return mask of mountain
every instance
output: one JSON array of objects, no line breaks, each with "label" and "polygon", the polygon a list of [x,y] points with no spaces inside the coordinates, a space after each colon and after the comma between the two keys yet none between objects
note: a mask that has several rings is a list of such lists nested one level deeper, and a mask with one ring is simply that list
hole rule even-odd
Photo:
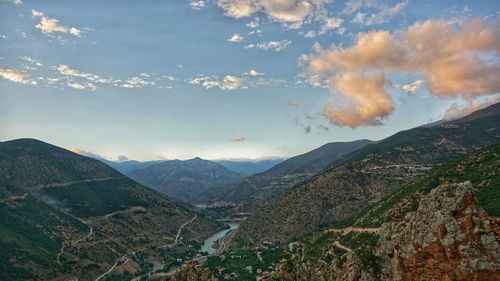
[{"label": "mountain", "polygon": [[211,193],[215,188],[236,181],[244,176],[240,174],[229,170],[220,164],[199,158],[194,158],[186,161],[176,160],[166,161],[152,165],[144,169],[133,170],[127,174],[133,179],[145,185],[155,189],[173,198],[190,203],[197,203],[201,193]]},{"label": "mountain", "polygon": [[489,112],[485,117],[479,116],[477,112],[459,120],[445,123],[430,128],[420,127],[400,132],[381,141],[354,152],[340,160],[330,168],[291,189],[259,210],[254,216],[240,226],[239,239],[248,243],[259,243],[263,241],[287,241],[299,236],[314,232],[323,227],[333,225],[351,216],[365,207],[378,201],[414,177],[423,173],[436,166],[477,148],[500,142],[500,103],[485,109]]},{"label": "mountain", "polygon": [[275,278],[279,280],[363,280],[367,281],[388,280],[499,280],[498,261],[500,254],[500,188],[500,143],[473,152],[435,168],[422,176],[417,177],[383,200],[367,208],[347,221],[341,226],[325,230],[294,242],[286,261],[277,266]]},{"label": "mountain", "polygon": [[134,160],[129,160],[121,162],[117,162],[104,159],[101,158],[97,160],[99,160],[103,162],[114,169],[115,169],[123,174],[126,174],[134,170],[139,169],[144,169],[154,164],[160,163],[166,160],[158,160],[148,161],[142,162]]},{"label": "mountain", "polygon": [[251,175],[263,172],[284,161],[286,158],[272,158],[274,159],[254,160],[216,160],[214,161],[222,165],[228,169],[245,175]]},{"label": "mountain", "polygon": [[2,215],[0,226],[1,261],[0,280],[32,279],[43,280],[74,278],[82,280],[92,280],[109,269],[128,267],[128,271],[138,273],[144,265],[144,258],[163,261],[169,256],[167,249],[179,247],[184,241],[196,244],[220,227],[219,223],[210,220],[176,204],[167,197],[128,178],[100,161],[82,156],[52,145],[33,139],[20,139],[0,143],[0,211]]},{"label": "mountain", "polygon": [[293,157],[282,162],[262,173],[250,176],[239,181],[222,187],[210,194],[205,194],[203,197],[208,199],[208,203],[214,205],[236,205],[240,210],[251,211],[277,197],[294,185],[303,181],[309,178],[331,164],[336,160],[349,153],[374,142],[367,140],[359,140],[351,142],[339,142],[329,143],[304,154]]}]

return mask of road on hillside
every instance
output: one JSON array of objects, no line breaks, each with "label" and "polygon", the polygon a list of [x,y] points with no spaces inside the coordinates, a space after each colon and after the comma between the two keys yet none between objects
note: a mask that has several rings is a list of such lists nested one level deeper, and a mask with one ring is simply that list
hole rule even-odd
[{"label": "road on hillside", "polygon": [[[95,279],[95,281],[99,281],[100,280],[112,272],[121,261],[123,261],[123,265],[127,263],[129,259],[128,257],[129,255],[133,255],[138,252],[144,251],[145,250],[149,248],[147,247],[141,249],[132,251],[120,257],[113,265],[110,269]],[[172,243],[160,246],[157,248],[162,248],[171,247],[175,246],[180,238],[181,233],[183,228],[197,219],[197,214],[195,214],[195,216],[191,219],[180,226],[177,232],[174,242]]]}]

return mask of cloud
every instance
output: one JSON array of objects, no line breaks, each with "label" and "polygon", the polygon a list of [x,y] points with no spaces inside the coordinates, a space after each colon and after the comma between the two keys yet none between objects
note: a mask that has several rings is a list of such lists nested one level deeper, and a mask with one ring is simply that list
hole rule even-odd
[{"label": "cloud", "polygon": [[343,94],[335,99],[331,99],[325,106],[323,114],[332,124],[343,126],[349,126],[353,128],[364,125],[377,125],[381,124],[381,119],[390,114],[394,109],[391,97],[386,93],[385,88],[390,85],[389,81],[385,79],[383,73],[378,73],[370,75],[365,75],[355,72],[349,72],[335,75],[331,80],[331,87],[336,91]]},{"label": "cloud", "polygon": [[61,74],[67,76],[81,77],[84,78],[99,79],[100,77],[96,75],[89,73],[83,72],[79,70],[72,68],[67,65],[63,64],[59,64],[55,69]]},{"label": "cloud", "polygon": [[43,66],[43,64],[38,60],[32,58],[28,56],[23,56],[19,57],[19,58],[36,66]]},{"label": "cloud", "polygon": [[[335,46],[328,50],[316,48],[316,54],[302,56],[300,62],[307,67],[306,74],[317,82],[326,77],[330,78],[330,89],[342,102],[333,106],[330,104],[325,107],[324,115],[334,124],[356,127],[363,125],[377,125],[393,110],[392,102],[385,90],[390,81],[385,80],[383,72],[396,72],[422,76],[431,94],[442,97],[461,97],[471,99],[478,96],[500,92],[500,61],[497,57],[500,53],[500,18],[488,23],[480,19],[464,23],[455,28],[450,27],[445,20],[430,20],[416,23],[405,29],[391,33],[383,30],[358,34],[354,45],[347,48]],[[370,84],[371,90],[366,87],[360,89],[348,86],[354,81]]]},{"label": "cloud", "polygon": [[14,69],[11,69],[0,67],[0,75],[3,79],[8,80],[15,83],[22,84],[37,85],[37,82],[33,80],[27,79],[27,78],[31,76],[31,73],[27,71],[23,71]]},{"label": "cloud", "polygon": [[80,90],[94,90],[97,88],[94,84],[87,82],[83,83],[73,82],[68,82],[66,85],[69,87]]},{"label": "cloud", "polygon": [[153,81],[149,81],[148,77],[142,78],[137,76],[134,76],[127,79],[124,84],[121,85],[121,87],[128,88],[141,88],[147,86],[154,86],[157,84]]},{"label": "cloud", "polygon": [[410,94],[415,94],[418,88],[422,85],[423,81],[421,80],[417,80],[413,82],[402,86],[402,89],[406,92]]},{"label": "cloud", "polygon": [[200,10],[205,7],[205,2],[201,0],[191,0],[189,4],[192,9],[196,10]]},{"label": "cloud", "polygon": [[128,160],[130,159],[126,156],[124,155],[120,155],[117,157],[117,161],[119,162],[123,162]]},{"label": "cloud", "polygon": [[220,79],[215,76],[200,76],[193,78],[189,81],[190,84],[199,85],[207,89],[210,89],[216,87],[220,88],[222,90],[226,90],[230,91],[242,88],[246,88],[243,77],[240,77],[231,75],[227,75]]},{"label": "cloud", "polygon": [[71,152],[84,156],[96,159],[107,159],[107,158],[98,154],[97,154],[83,150],[77,147],[69,149]]},{"label": "cloud", "polygon": [[253,69],[248,70],[250,71],[245,72],[240,75],[225,75],[221,80],[218,76],[213,76],[199,75],[186,81],[190,84],[195,85],[199,85],[207,89],[218,88],[222,90],[230,91],[240,89],[248,89],[249,87],[266,86],[281,85],[286,84],[286,81],[277,79],[265,78],[263,73],[261,73]]},{"label": "cloud", "polygon": [[464,102],[460,103],[455,102],[448,108],[444,114],[443,119],[448,120],[455,120],[470,114],[475,111],[482,109],[490,105],[500,102],[500,95],[496,95],[485,100],[481,100],[477,99]]},{"label": "cloud", "polygon": [[114,82],[111,78],[103,78],[98,75],[86,72],[76,69],[64,64],[60,64],[57,66],[50,67],[55,70],[60,74],[66,77],[74,77],[86,79],[88,82],[81,83],[70,81],[66,84],[66,86],[77,89],[87,89],[94,90],[98,87],[94,83],[102,84],[106,84]]},{"label": "cloud", "polygon": [[226,16],[237,18],[241,18],[248,17],[260,12],[266,14],[271,20],[282,23],[293,28],[298,28],[305,22],[313,19],[319,11],[323,10],[326,4],[330,2],[329,0],[248,0],[218,0],[217,2],[219,7],[223,10]]},{"label": "cloud", "polygon": [[32,16],[35,18],[40,18],[39,23],[34,27],[40,30],[43,34],[48,36],[53,37],[55,33],[62,33],[71,35],[77,37],[81,37],[82,30],[74,27],[69,27],[63,26],[59,24],[59,20],[54,18],[50,18],[44,15],[43,12],[32,10]]},{"label": "cloud", "polygon": [[17,5],[21,5],[24,3],[20,0],[4,0],[7,2]]},{"label": "cloud", "polygon": [[237,43],[242,42],[244,38],[239,34],[235,34],[231,36],[228,40],[230,42]]},{"label": "cloud", "polygon": [[247,72],[243,73],[243,75],[250,76],[255,76],[253,77],[259,76],[263,76],[264,74],[265,73],[261,73],[253,69],[251,69]]},{"label": "cloud", "polygon": [[313,38],[317,35],[316,31],[309,31],[303,35],[305,36],[303,37],[308,38]]},{"label": "cloud", "polygon": [[254,48],[261,49],[267,51],[271,50],[272,51],[279,52],[285,49],[288,45],[292,43],[292,41],[288,40],[284,39],[286,40],[276,41],[266,41],[255,44],[250,44],[244,47],[247,49],[251,49]]},{"label": "cloud", "polygon": [[168,160],[169,160],[169,158],[161,155],[158,155],[158,159],[161,160],[165,161]]},{"label": "cloud", "polygon": [[241,136],[236,136],[229,139],[232,142],[243,142],[245,141],[245,137]]},{"label": "cloud", "polygon": [[350,14],[354,12],[357,12],[351,22],[360,24],[368,26],[372,25],[376,25],[388,22],[395,16],[401,12],[407,5],[409,1],[404,1],[397,3],[393,6],[387,6],[387,2],[376,0],[351,0],[346,3],[346,7],[343,11],[343,14]]},{"label": "cloud", "polygon": [[401,2],[391,7],[381,6],[379,12],[368,15],[367,13],[358,12],[352,21],[352,22],[357,23],[368,26],[381,24],[390,21],[394,16],[398,14],[407,6],[407,2]]},{"label": "cloud", "polygon": [[317,34],[323,34],[330,30],[338,28],[342,25],[343,21],[343,19],[339,18],[326,18],[320,29],[320,32]]},{"label": "cloud", "polygon": [[255,17],[254,20],[253,20],[246,24],[247,27],[253,29],[257,28],[258,26],[259,28],[260,23],[260,19],[257,17]]}]

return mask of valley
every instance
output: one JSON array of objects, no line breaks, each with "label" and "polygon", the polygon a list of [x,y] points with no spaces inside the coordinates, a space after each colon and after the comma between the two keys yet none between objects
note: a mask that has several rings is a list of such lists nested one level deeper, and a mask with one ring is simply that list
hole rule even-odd
[{"label": "valley", "polygon": [[214,0],[158,1],[80,0],[66,1],[0,0],[0,281],[500,281],[500,0],[467,1],[447,0]]},{"label": "valley", "polygon": [[[63,278],[77,278],[81,280],[136,280],[149,279],[186,280],[195,276],[211,279],[254,280],[270,280],[277,277],[286,280],[310,280],[312,274],[328,280],[340,280],[361,272],[363,280],[375,280],[396,270],[380,260],[389,250],[383,237],[401,232],[397,225],[417,223],[408,215],[431,203],[425,200],[433,190],[445,190],[457,186],[456,200],[477,197],[477,204],[467,199],[481,221],[489,225],[481,235],[470,239],[475,241],[484,235],[491,238],[490,229],[495,232],[499,207],[498,180],[498,144],[499,104],[472,114],[466,118],[430,127],[420,127],[401,132],[377,142],[366,141],[330,144],[312,152],[285,160],[263,173],[245,177],[216,163],[200,159],[151,163],[141,170],[131,170],[131,175],[152,188],[146,187],[109,167],[99,160],[94,160],[36,140],[24,139],[0,143],[1,166],[0,210],[4,215],[1,229],[4,236],[0,241],[7,250],[2,262],[7,269],[1,278],[42,278],[56,280]],[[26,231],[33,228],[43,229],[39,238]],[[488,272],[494,272],[495,268],[491,261],[484,260]],[[359,269],[356,273],[343,265],[354,263]],[[494,242],[483,246],[498,252]],[[42,220],[32,216],[32,211],[44,215]],[[19,229],[10,224],[14,220],[22,222]],[[41,253],[32,242],[48,249]],[[398,247],[408,248],[402,237]],[[22,253],[30,259],[13,259]],[[53,269],[48,271],[42,266],[48,262]],[[416,252],[409,251],[403,258],[408,259]],[[428,216],[417,215],[419,220],[425,220]],[[475,255],[483,250],[474,247]],[[440,205],[425,208],[446,208]],[[409,260],[407,266],[415,268]]]}]

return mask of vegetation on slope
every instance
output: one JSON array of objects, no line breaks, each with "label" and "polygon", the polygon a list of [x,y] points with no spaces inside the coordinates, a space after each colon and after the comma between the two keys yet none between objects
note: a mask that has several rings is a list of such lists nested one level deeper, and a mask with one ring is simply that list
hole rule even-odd
[{"label": "vegetation on slope", "polygon": [[293,188],[282,196],[263,207],[249,220],[242,224],[240,234],[238,238],[240,243],[260,243],[266,240],[273,242],[285,242],[295,238],[341,222],[371,204],[379,201],[402,186],[416,176],[423,174],[434,166],[465,154],[469,151],[498,142],[500,118],[500,103],[492,107],[495,114],[489,114],[483,118],[471,118],[442,124],[429,128],[420,127],[398,133],[386,139],[357,151],[346,157],[331,168]]}]

